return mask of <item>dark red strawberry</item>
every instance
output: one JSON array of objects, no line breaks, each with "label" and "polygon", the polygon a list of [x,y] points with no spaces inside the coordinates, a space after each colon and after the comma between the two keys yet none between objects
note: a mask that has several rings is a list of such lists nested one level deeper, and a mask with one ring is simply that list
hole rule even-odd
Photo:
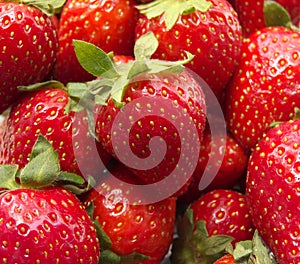
[{"label": "dark red strawberry", "polygon": [[292,22],[295,26],[300,27],[300,6],[298,0],[276,0],[276,2],[283,6],[288,12],[290,14]]},{"label": "dark red strawberry", "polygon": [[225,0],[215,0],[209,1],[203,0],[197,1],[189,0],[185,1],[173,0],[158,0],[145,5],[136,7],[141,11],[136,29],[136,37],[138,38],[151,30],[157,37],[159,41],[159,46],[152,58],[174,61],[183,59],[185,55],[185,51],[192,53],[195,57],[187,66],[207,82],[218,97],[220,97],[221,93],[232,74],[235,69],[240,54],[241,40],[241,28],[236,13],[230,4]]},{"label": "dark red strawberry", "polygon": [[279,263],[285,264],[300,263],[300,241],[299,243],[300,225],[300,205],[299,155],[300,120],[282,122],[271,129],[270,129],[257,145],[250,157],[248,169],[246,195],[247,202],[253,222],[259,233],[263,239],[275,255]]},{"label": "dark red strawberry", "polygon": [[0,223],[1,231],[0,238],[1,242],[0,255],[3,262],[11,264],[16,263],[83,263],[98,264],[100,253],[100,245],[94,225],[83,205],[73,193],[66,189],[60,186],[53,186],[62,183],[70,186],[77,181],[76,177],[81,177],[71,174],[66,174],[60,170],[58,156],[50,143],[44,137],[40,136],[34,145],[30,160],[23,169],[19,170],[18,165],[0,165],[0,188],[8,189],[0,193]]},{"label": "dark red strawberry", "polygon": [[[224,135],[220,134],[220,133],[212,135],[209,129],[205,129],[203,140],[202,139],[200,154],[198,164],[192,177],[192,180],[187,191],[180,197],[180,201],[187,204],[199,198],[205,192],[215,189],[224,189],[231,188],[240,181],[246,171],[248,158],[244,150],[232,136],[228,133]],[[204,183],[199,186],[201,180],[204,173],[209,174],[211,176],[208,182]],[[206,186],[201,186],[205,184]]]},{"label": "dark red strawberry", "polygon": [[[160,263],[167,253],[172,242],[175,222],[175,218],[176,202],[175,198],[169,198],[155,203],[147,204],[140,204],[139,201],[144,200],[143,196],[146,195],[139,189],[135,188],[135,183],[139,183],[134,180],[134,175],[125,167],[120,163],[110,169],[108,175],[102,175],[106,180],[84,196],[83,200],[86,205],[93,203],[93,216],[101,228],[106,233],[108,243],[101,245],[101,263],[110,263],[111,258],[116,255],[120,258],[116,263],[125,263],[131,261],[130,263],[153,264]],[[125,182],[133,184],[132,187],[127,189]],[[118,183],[114,183],[114,177],[116,177],[121,181]]]},{"label": "dark red strawberry", "polygon": [[226,111],[226,117],[228,124],[228,128],[240,144],[247,150],[252,150],[272,122],[277,121],[288,120],[293,116],[295,107],[300,105],[300,33],[280,27],[269,27],[255,33],[244,43],[242,51],[242,58],[240,61],[239,66],[229,85],[228,84]]},{"label": "dark red strawberry", "polygon": [[88,130],[87,117],[85,111],[77,113],[73,112],[67,113],[66,108],[70,99],[67,92],[61,87],[57,88],[54,84],[36,91],[30,91],[13,105],[8,117],[4,133],[3,146],[2,152],[5,152],[1,158],[1,164],[17,164],[23,168],[29,160],[33,145],[39,135],[43,135],[52,143],[54,148],[58,153],[62,170],[79,174],[83,176],[95,176],[95,172],[103,169],[110,158],[108,154],[104,151],[101,145],[95,142],[94,138],[88,135]]},{"label": "dark red strawberry", "polygon": [[178,228],[178,237],[174,242],[172,250],[172,261],[179,264],[184,263],[212,263],[224,255],[226,250],[230,245],[240,241],[252,239],[254,229],[248,209],[246,204],[246,200],[244,195],[236,191],[223,189],[218,189],[207,193],[190,205],[181,219],[180,217]]},{"label": "dark red strawberry", "polygon": [[56,78],[64,83],[72,81],[85,81],[92,80],[93,76],[88,73],[81,67],[76,58],[72,41],[75,39],[82,40],[95,44],[106,52],[113,52],[119,55],[133,55],[134,37],[134,30],[136,22],[137,11],[134,7],[135,3],[133,0],[124,0],[114,1],[100,0],[78,1],[69,0],[65,5],[60,16],[59,44],[58,61],[56,67]]},{"label": "dark red strawberry", "polygon": [[[50,17],[34,6],[30,5],[21,4],[16,1],[0,1],[0,33],[1,37],[0,50],[1,50],[0,57],[0,112],[3,112],[10,104],[14,102],[19,94],[17,87],[20,85],[27,85],[43,81],[55,65],[58,46],[58,39],[56,29]],[[44,1],[39,7],[43,7],[48,8],[49,1]],[[62,5],[64,1],[57,1],[57,4]]]}]

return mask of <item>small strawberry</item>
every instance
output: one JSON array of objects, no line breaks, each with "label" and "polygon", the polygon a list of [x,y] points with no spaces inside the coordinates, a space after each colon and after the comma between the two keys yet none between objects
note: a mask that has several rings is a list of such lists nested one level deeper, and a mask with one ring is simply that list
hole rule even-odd
[{"label": "small strawberry", "polygon": [[219,259],[212,264],[235,264],[233,255],[229,254],[228,254],[224,256]]},{"label": "small strawberry", "polygon": [[[66,109],[70,99],[64,87],[59,83],[52,82],[47,84],[43,88],[33,91],[27,91],[24,96],[14,103],[8,116],[3,138],[1,164],[17,164],[21,167],[25,166],[29,160],[33,145],[39,135],[44,135],[52,144],[59,154],[60,164],[63,170],[79,174],[83,176],[95,176],[95,171],[99,171],[104,168],[103,164],[107,164],[110,157],[103,149],[99,143],[96,143],[94,138],[88,134],[87,116],[84,110],[79,113],[71,112],[67,113]],[[102,157],[103,163],[96,162]]]},{"label": "small strawberry", "polygon": [[58,7],[63,5],[64,0],[54,2],[58,5],[52,6],[52,1],[43,1],[35,6],[35,1],[2,1],[0,3],[0,33],[1,37],[0,48],[1,51],[0,56],[0,114],[14,102],[20,93],[17,88],[20,85],[28,85],[43,81],[51,71],[55,64],[58,47],[58,39],[57,32],[49,13],[49,9]]},{"label": "small strawberry", "polygon": [[225,254],[225,248],[234,243],[245,240],[251,239],[254,233],[254,229],[248,209],[245,196],[238,192],[232,190],[218,189],[207,193],[191,204],[179,222],[178,230],[179,238],[175,240],[172,252],[172,257],[173,263],[212,263]]},{"label": "small strawberry", "polygon": [[[85,194],[82,199],[87,206],[93,202],[93,216],[105,234],[107,244],[101,243],[101,264],[111,263],[111,259],[114,258],[118,261],[112,263],[119,263],[152,264],[160,263],[168,251],[173,239],[175,220],[176,202],[175,198],[168,198],[159,202],[148,204],[139,204],[139,200],[144,194],[134,187],[128,190],[124,183],[127,182],[134,184],[139,182],[134,181],[134,175],[123,165],[119,163],[110,169],[110,173],[106,176],[102,175],[105,180],[94,189]],[[121,180],[120,184],[115,184],[113,180],[114,176]]]},{"label": "small strawberry", "polygon": [[221,93],[232,74],[235,69],[240,53],[241,43],[241,29],[237,15],[231,5],[225,0],[210,0],[212,1],[200,0],[196,1],[190,0],[183,1],[177,0],[158,0],[148,4],[136,7],[140,10],[140,14],[136,28],[136,39],[151,30],[159,40],[159,46],[152,57],[172,61],[183,59],[186,50],[195,56],[186,66],[192,70],[205,80],[219,98]]},{"label": "small strawberry", "polygon": [[72,81],[88,81],[94,78],[81,67],[77,60],[74,52],[73,39],[83,40],[94,44],[102,49],[106,52],[113,52],[119,55],[133,55],[134,37],[134,30],[136,22],[137,12],[134,6],[135,2],[132,0],[121,0],[117,1],[97,0],[80,1],[68,0],[61,13],[60,20],[58,61],[56,67],[56,79],[64,83]]},{"label": "small strawberry", "polygon": [[[43,138],[39,137],[32,152],[31,159],[23,169],[19,170],[17,165],[0,165],[0,187],[7,190],[0,192],[0,226],[1,230],[0,237],[1,245],[0,250],[1,262],[10,264],[17,263],[72,263],[77,264],[84,263],[97,264],[100,257],[100,245],[94,225],[83,205],[77,197],[68,190],[60,186],[56,186],[59,178],[66,182],[66,179],[60,169],[57,154],[53,149],[50,143]],[[70,183],[71,178],[67,179]]]},{"label": "small strawberry", "polygon": [[[187,204],[197,199],[205,192],[215,189],[225,189],[232,188],[243,176],[246,171],[248,158],[244,150],[232,136],[230,133],[223,135],[219,133],[212,136],[210,130],[206,127],[201,145],[198,164],[193,174],[191,183],[184,195],[180,197],[180,201]],[[199,186],[200,182],[204,173],[211,175],[210,182],[205,186]]]},{"label": "small strawberry", "polygon": [[261,30],[252,35],[248,40],[244,42],[241,59],[237,70],[230,83],[227,88],[227,100],[225,114],[229,130],[246,151],[252,150],[272,122],[279,121],[288,120],[294,115],[294,107],[300,105],[300,33],[280,27],[269,27]]},{"label": "small strawberry", "polygon": [[275,255],[279,263],[285,264],[300,263],[300,244],[299,240],[300,228],[300,205],[299,157],[300,120],[282,122],[281,123],[270,129],[257,145],[250,157],[247,176],[246,197],[252,220],[260,235]]}]

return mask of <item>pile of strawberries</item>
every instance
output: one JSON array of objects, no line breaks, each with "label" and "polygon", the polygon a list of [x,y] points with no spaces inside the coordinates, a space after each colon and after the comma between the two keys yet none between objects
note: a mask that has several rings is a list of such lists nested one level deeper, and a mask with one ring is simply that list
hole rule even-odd
[{"label": "pile of strawberries", "polygon": [[194,264],[250,263],[263,264],[300,264],[300,254],[300,7],[297,0],[257,0],[253,1],[227,0],[24,0],[0,0],[0,252],[0,262],[12,264],[43,263],[75,263]]}]

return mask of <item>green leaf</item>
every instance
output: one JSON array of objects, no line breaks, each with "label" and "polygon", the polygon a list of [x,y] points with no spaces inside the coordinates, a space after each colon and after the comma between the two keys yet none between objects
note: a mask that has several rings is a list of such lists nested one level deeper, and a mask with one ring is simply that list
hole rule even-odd
[{"label": "green leaf", "polygon": [[141,74],[141,73],[145,73],[149,71],[150,71],[150,69],[147,64],[147,62],[143,60],[141,61],[137,61],[139,60],[135,61],[129,71],[127,79],[132,79],[137,76]]},{"label": "green leaf", "polygon": [[233,240],[233,238],[229,236],[223,235],[215,235],[207,238],[205,241],[204,247],[202,249],[204,253],[205,251],[205,255],[215,255],[224,252],[227,245],[231,243]]},{"label": "green leaf", "polygon": [[30,155],[30,160],[31,160],[40,154],[50,149],[52,149],[52,145],[51,144],[43,135],[39,135],[34,146]]},{"label": "green leaf", "polygon": [[103,250],[105,251],[101,251],[99,264],[117,264],[121,263],[121,259],[120,256],[119,256],[115,253],[110,250]]},{"label": "green leaf", "polygon": [[3,164],[5,165],[0,165],[0,188],[10,189],[10,190],[19,188],[19,184],[16,181],[16,176],[19,168],[18,165],[9,165]]},{"label": "green leaf", "polygon": [[46,88],[58,88],[63,89],[65,88],[63,84],[61,82],[54,80],[49,80],[44,82],[32,84],[27,86],[18,86],[18,90],[23,91],[33,91]]},{"label": "green leaf", "polygon": [[123,75],[116,79],[113,85],[111,92],[111,96],[115,103],[117,107],[122,107],[123,105],[122,100],[124,96],[125,90],[130,81],[130,80],[127,79],[127,76]]},{"label": "green leaf", "polygon": [[109,78],[114,78],[119,76],[109,55],[105,53],[102,49],[90,43],[80,40],[73,40],[74,47],[77,58],[82,67],[88,72],[93,75],[98,77]]},{"label": "green leaf", "polygon": [[128,263],[139,262],[139,263],[149,259],[149,256],[146,256],[146,255],[135,252],[132,253],[127,255],[121,256],[121,263]]},{"label": "green leaf", "polygon": [[72,173],[65,171],[60,171],[57,177],[56,178],[56,182],[58,182],[58,181],[74,185],[79,186],[83,186],[85,184],[85,180],[80,175],[73,173]]},{"label": "green leaf", "polygon": [[[47,147],[40,135],[34,146],[33,151],[34,154],[33,157],[21,171],[19,177],[20,183],[22,187],[41,188],[51,185],[56,179],[60,171],[59,161],[57,152],[54,149],[50,143]],[[39,145],[42,144],[42,146]]]},{"label": "green leaf", "polygon": [[22,3],[33,6],[39,9],[44,13],[50,16],[52,15],[62,8],[66,1],[67,0],[20,0]]},{"label": "green leaf", "polygon": [[235,244],[235,248],[231,254],[233,255],[235,260],[239,263],[247,263],[248,260],[250,255],[252,254],[253,249],[253,245],[251,240],[244,240],[246,241],[241,241]]},{"label": "green leaf", "polygon": [[159,43],[153,32],[149,32],[143,35],[139,38],[137,40],[134,47],[134,55],[136,60],[137,60],[146,59],[144,58],[150,59],[150,58],[154,53],[157,50]]}]

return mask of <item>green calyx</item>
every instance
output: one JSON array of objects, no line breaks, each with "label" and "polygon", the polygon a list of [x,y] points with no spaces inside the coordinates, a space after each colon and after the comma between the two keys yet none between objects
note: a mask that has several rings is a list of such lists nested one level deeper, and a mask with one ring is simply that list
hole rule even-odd
[{"label": "green calyx", "polygon": [[9,189],[27,188],[36,189],[41,189],[49,186],[60,185],[69,189],[76,194],[79,194],[86,191],[87,189],[84,179],[79,175],[72,173],[61,171],[59,163],[58,153],[54,150],[52,145],[46,138],[41,135],[40,134],[32,150],[29,161],[24,168],[20,169],[18,165],[0,165],[0,188]]},{"label": "green calyx", "polygon": [[205,12],[212,6],[212,2],[205,0],[158,0],[142,5],[138,5],[137,8],[141,13],[146,15],[148,19],[157,17],[162,16],[165,22],[167,30],[170,30],[174,26],[180,15],[190,14],[196,11]]},{"label": "green calyx", "polygon": [[268,0],[264,1],[264,9],[263,7],[265,23],[268,27],[275,26],[282,26],[295,31],[300,31],[298,27],[297,27],[292,23],[290,15],[286,9],[281,5],[275,1],[271,0]]},{"label": "green calyx", "polygon": [[194,264],[210,264],[212,263],[225,254],[225,250],[229,245],[232,242],[233,238],[229,236],[223,235],[219,235],[209,236],[204,221],[200,221],[194,224],[193,215],[193,211],[189,208],[184,215],[179,221],[178,228],[178,237],[174,241],[172,250],[171,261],[172,263],[181,264],[189,263]]},{"label": "green calyx", "polygon": [[121,256],[115,253],[111,250],[112,245],[112,241],[102,228],[99,223],[95,218],[94,220],[94,211],[95,207],[93,202],[91,202],[86,208],[87,211],[91,219],[93,219],[94,226],[95,226],[101,247],[100,258],[99,264],[115,264],[126,263],[141,262],[149,259],[149,257],[145,255],[135,252],[134,252],[130,254]]},{"label": "green calyx", "polygon": [[174,74],[183,72],[184,67],[183,65],[189,62],[193,59],[193,55],[187,52],[186,53],[187,58],[181,61],[166,61],[154,59],[151,59],[151,57],[158,47],[158,41],[152,32],[149,32],[138,39],[135,44],[134,51],[135,60],[118,66],[115,66],[112,60],[112,54],[108,54],[94,45],[80,40],[74,40],[73,42],[76,55],[79,62],[84,69],[96,77],[101,77],[98,79],[90,82],[78,84],[79,83],[69,83],[67,86],[70,97],[73,99],[73,107],[79,102],[85,102],[93,98],[96,103],[103,104],[109,96],[113,99],[117,107],[122,107],[123,105],[122,100],[127,86],[134,78],[143,74],[172,73]]},{"label": "green calyx", "polygon": [[37,8],[49,16],[50,16],[56,13],[59,13],[64,4],[65,4],[66,0],[4,0],[4,2],[18,2],[18,3],[36,7]]}]

